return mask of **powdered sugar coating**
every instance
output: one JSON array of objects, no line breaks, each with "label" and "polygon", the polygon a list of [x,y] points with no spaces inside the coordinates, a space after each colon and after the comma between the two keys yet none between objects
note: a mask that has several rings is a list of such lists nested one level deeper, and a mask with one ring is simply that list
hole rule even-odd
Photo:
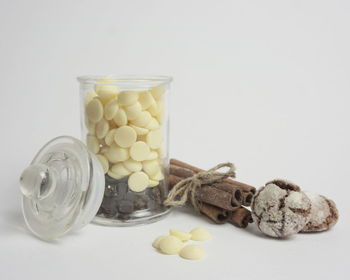
[{"label": "powdered sugar coating", "polygon": [[283,187],[283,188],[273,183],[268,183],[267,185],[259,189],[255,195],[252,204],[252,216],[259,229],[264,233],[272,237],[285,237],[296,233],[305,227],[310,218],[311,203],[307,196],[302,192],[296,191]]},{"label": "powdered sugar coating", "polygon": [[316,193],[305,192],[305,193],[311,201],[312,204],[311,209],[310,220],[302,230],[302,232],[311,232],[328,230],[330,228],[337,222],[338,218],[338,211],[334,202],[321,195],[315,194]]}]

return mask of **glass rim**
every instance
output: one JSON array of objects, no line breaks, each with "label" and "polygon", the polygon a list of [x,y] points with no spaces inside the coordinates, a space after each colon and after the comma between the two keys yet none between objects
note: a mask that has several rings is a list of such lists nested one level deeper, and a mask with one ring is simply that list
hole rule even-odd
[{"label": "glass rim", "polygon": [[170,83],[174,79],[170,76],[156,75],[115,75],[88,75],[78,76],[77,79],[80,83],[87,84],[92,84],[97,85],[101,84],[122,85],[134,84],[147,85],[153,86],[158,85]]}]

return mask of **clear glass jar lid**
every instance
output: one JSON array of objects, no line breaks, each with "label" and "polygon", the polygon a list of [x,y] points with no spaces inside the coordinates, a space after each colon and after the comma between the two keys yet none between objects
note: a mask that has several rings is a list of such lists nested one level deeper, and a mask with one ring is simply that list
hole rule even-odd
[{"label": "clear glass jar lid", "polygon": [[29,166],[23,172],[20,179],[22,198],[22,207],[24,218],[29,229],[38,237],[45,240],[51,240],[61,236],[72,230],[80,229],[91,221],[96,214],[102,202],[105,182],[103,169],[95,155],[88,151],[87,147],[79,140],[68,136],[60,136],[45,144],[37,154]]}]

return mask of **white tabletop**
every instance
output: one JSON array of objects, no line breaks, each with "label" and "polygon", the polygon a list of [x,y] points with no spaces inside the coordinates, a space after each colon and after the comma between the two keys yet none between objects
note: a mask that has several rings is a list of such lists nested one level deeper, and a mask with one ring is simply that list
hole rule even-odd
[{"label": "white tabletop", "polygon": [[[1,99],[0,106],[1,150],[0,165],[2,184],[0,191],[0,280],[25,279],[232,279],[346,279],[349,262],[349,175],[350,64],[348,27],[349,1],[217,1],[65,1],[14,1],[0,2],[0,49]],[[340,213],[339,223],[330,231],[316,234],[298,234],[286,240],[277,240],[265,237],[252,224],[246,229],[239,229],[229,224],[215,225],[205,218],[183,210],[175,210],[163,221],[143,226],[124,228],[103,227],[92,224],[53,243],[43,242],[31,235],[25,227],[20,208],[19,175],[44,143],[60,134],[80,137],[78,85],[74,78],[81,74],[166,74],[174,77],[171,111],[170,156],[207,169],[220,162],[231,161],[237,165],[237,179],[257,187],[274,178],[288,178],[304,189],[326,195],[337,203]],[[212,233],[213,239],[202,244],[208,254],[202,261],[188,261],[176,256],[167,256],[157,253],[151,246],[153,239],[173,228],[188,230],[201,225]]]}]

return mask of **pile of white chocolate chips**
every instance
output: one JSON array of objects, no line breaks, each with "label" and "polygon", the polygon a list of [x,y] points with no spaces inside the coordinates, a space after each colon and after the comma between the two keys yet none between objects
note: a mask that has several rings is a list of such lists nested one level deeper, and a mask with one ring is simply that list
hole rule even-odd
[{"label": "pile of white chocolate chips", "polygon": [[168,255],[174,255],[178,254],[181,258],[192,260],[199,260],[205,256],[205,251],[201,246],[193,244],[183,245],[190,240],[195,241],[206,241],[211,239],[211,235],[204,227],[198,227],[189,232],[172,229],[169,230],[169,235],[164,236],[160,236],[153,241],[152,246],[158,250],[161,253]]},{"label": "pile of white chocolate chips", "polygon": [[102,84],[110,81],[103,79],[101,84],[95,85],[94,91],[90,91],[86,96],[85,105],[87,134],[87,145],[90,151],[96,154],[103,167],[105,173],[115,179],[120,179],[128,175],[128,185],[131,190],[135,192],[140,192],[144,190],[148,187],[154,187],[158,185],[160,181],[164,179],[161,168],[162,150],[162,133],[160,127],[163,121],[163,114],[164,108],[163,95],[166,89],[162,86],[158,86],[146,91],[123,91],[119,92],[116,86],[109,84]]}]

